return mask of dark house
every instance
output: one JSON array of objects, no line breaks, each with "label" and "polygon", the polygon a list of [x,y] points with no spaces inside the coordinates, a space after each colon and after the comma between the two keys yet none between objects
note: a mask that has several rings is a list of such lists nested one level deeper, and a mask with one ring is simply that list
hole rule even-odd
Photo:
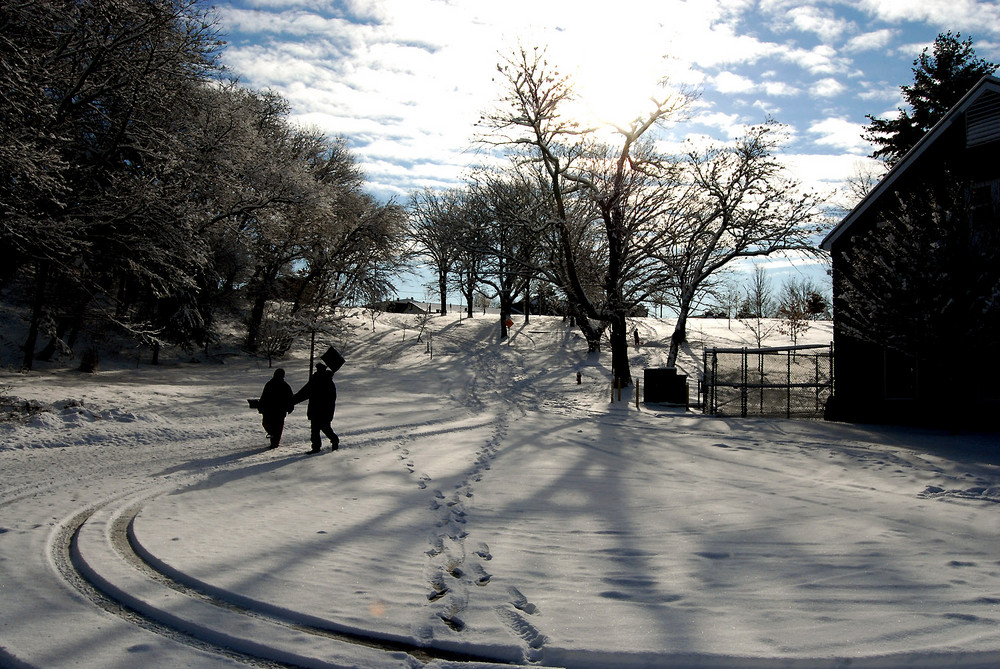
[{"label": "dark house", "polygon": [[836,361],[834,391],[827,415],[836,420],[929,424],[955,427],[1000,425],[1000,289],[1000,79],[986,76],[943,117],[827,236],[820,245],[832,254]]}]

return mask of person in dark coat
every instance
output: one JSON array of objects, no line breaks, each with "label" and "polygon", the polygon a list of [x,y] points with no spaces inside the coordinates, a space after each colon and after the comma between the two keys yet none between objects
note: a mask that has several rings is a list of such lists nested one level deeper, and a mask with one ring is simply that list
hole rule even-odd
[{"label": "person in dark coat", "polygon": [[328,369],[325,364],[319,363],[309,381],[293,396],[293,404],[297,404],[304,400],[308,400],[307,416],[310,422],[312,448],[310,453],[320,453],[322,439],[320,434],[324,434],[331,440],[332,450],[337,450],[339,445],[339,438],[332,428],[332,420],[334,416],[337,396],[337,390],[333,378],[333,372]]},{"label": "person in dark coat", "polygon": [[279,445],[283,430],[286,415],[293,410],[292,400],[293,396],[292,389],[285,380],[285,372],[281,367],[274,371],[272,378],[265,384],[258,402],[258,411],[262,416],[262,425],[270,439],[270,448],[275,448]]}]

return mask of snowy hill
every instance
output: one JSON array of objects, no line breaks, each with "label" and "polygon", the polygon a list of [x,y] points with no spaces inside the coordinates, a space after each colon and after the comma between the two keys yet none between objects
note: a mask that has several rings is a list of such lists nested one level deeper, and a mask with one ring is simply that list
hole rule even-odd
[{"label": "snowy hill", "polygon": [[[359,317],[352,335],[335,343],[349,361],[336,377],[340,397],[334,422],[342,449],[310,457],[304,407],[289,415],[281,448],[268,451],[258,416],[246,407],[271,374],[263,362],[234,357],[225,364],[188,363],[182,355],[157,368],[106,359],[95,376],[55,368],[0,376],[1,394],[17,398],[0,428],[0,666],[245,666],[255,656],[299,666],[465,667],[504,663],[575,667],[987,667],[1000,663],[1000,569],[996,551],[1000,482],[995,436],[783,420],[727,419],[609,399],[608,354],[590,357],[579,334],[556,318],[533,317],[502,344],[493,318],[433,317],[418,341],[416,316],[381,316],[374,331]],[[738,323],[694,320],[680,368],[696,378],[702,345],[742,345],[750,339]],[[632,353],[633,375],[664,362],[671,320],[635,319],[644,345]],[[308,351],[281,363],[294,389],[306,381]],[[138,614],[104,602],[85,582],[99,582]],[[827,323],[808,331],[799,343],[828,343],[831,331]]]}]

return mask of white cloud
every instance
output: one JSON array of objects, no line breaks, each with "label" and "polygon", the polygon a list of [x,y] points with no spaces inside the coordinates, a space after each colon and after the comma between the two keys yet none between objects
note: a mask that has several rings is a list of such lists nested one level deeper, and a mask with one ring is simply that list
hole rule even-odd
[{"label": "white cloud", "polygon": [[863,126],[842,118],[828,118],[823,120],[812,123],[808,130],[810,134],[815,136],[814,142],[819,145],[830,146],[854,154],[864,154],[872,152],[870,145],[861,138]]},{"label": "white cloud", "polygon": [[898,86],[885,81],[876,81],[874,82],[860,82],[861,89],[856,91],[855,94],[860,100],[883,102],[896,104],[898,106],[903,106],[905,101]]},{"label": "white cloud", "polygon": [[826,74],[841,73],[848,70],[850,61],[839,54],[837,50],[830,46],[821,44],[811,49],[807,49],[783,47],[777,54],[787,62],[801,66],[813,74]]},{"label": "white cloud", "polygon": [[995,2],[972,0],[921,0],[917,2],[910,0],[861,0],[859,7],[870,15],[889,22],[926,22],[944,29],[968,31],[973,30],[980,34],[1000,35],[1000,5]]},{"label": "white cloud", "polygon": [[801,91],[797,88],[786,82],[782,81],[773,80],[763,82],[761,85],[764,90],[768,95],[777,97],[798,95]]},{"label": "white cloud", "polygon": [[837,80],[832,78],[825,78],[811,84],[810,91],[813,95],[824,97],[833,97],[839,95],[845,91],[845,86]]},{"label": "white cloud", "polygon": [[882,29],[854,36],[849,40],[845,46],[846,50],[852,52],[859,52],[880,49],[884,49],[892,40],[896,32],[889,29]]},{"label": "white cloud", "polygon": [[816,192],[831,200],[837,197],[847,181],[856,171],[860,156],[856,154],[788,153],[781,155],[781,160],[806,190]]},{"label": "white cloud", "polygon": [[[798,88],[784,81],[773,79],[766,80],[758,83],[747,77],[725,70],[711,79],[715,89],[722,94],[744,94],[762,90],[766,95],[774,97],[787,97],[797,95],[801,92]],[[770,76],[775,76],[774,72],[764,74]]]},{"label": "white cloud", "polygon": [[716,89],[722,93],[744,93],[754,90],[756,86],[749,78],[729,72],[723,72],[715,77],[713,81]]},{"label": "white cloud", "polygon": [[851,27],[850,21],[836,17],[831,9],[823,9],[807,5],[793,8],[787,14],[795,28],[801,31],[815,33],[824,43],[829,43],[837,39]]},{"label": "white cloud", "polygon": [[[480,113],[493,105],[501,89],[494,80],[498,60],[521,45],[547,47],[548,60],[573,79],[591,114],[637,114],[664,74],[673,81],[706,89],[689,125],[671,129],[664,136],[677,140],[694,129],[727,139],[737,136],[764,111],[810,131],[816,146],[853,154],[868,152],[818,115],[851,118],[898,103],[898,85],[885,70],[869,69],[872,56],[906,58],[901,70],[926,45],[899,44],[902,35],[911,43],[927,35],[910,29],[903,22],[936,20],[945,15],[986,16],[997,12],[963,0],[913,2],[861,0],[858,6],[872,18],[861,28],[847,19],[841,0],[616,0],[613,11],[596,13],[570,0],[508,0],[503,3],[461,0],[239,0],[239,7],[221,5],[222,30],[234,33],[223,59],[248,86],[272,88],[290,100],[296,119],[348,137],[372,178],[378,175],[383,188],[401,188],[408,178],[415,183],[440,182],[476,158],[467,151]],[[798,41],[770,41],[767,35],[784,33]],[[859,100],[870,101],[866,109],[849,111]],[[807,98],[804,81],[815,80]]]},{"label": "white cloud", "polygon": [[777,117],[781,112],[781,108],[770,104],[771,103],[761,100],[755,100],[752,106],[757,109],[760,109],[766,116]]},{"label": "white cloud", "polygon": [[719,112],[700,114],[692,120],[697,124],[720,130],[722,135],[727,138],[734,138],[742,135],[745,129],[745,124],[739,115]]}]

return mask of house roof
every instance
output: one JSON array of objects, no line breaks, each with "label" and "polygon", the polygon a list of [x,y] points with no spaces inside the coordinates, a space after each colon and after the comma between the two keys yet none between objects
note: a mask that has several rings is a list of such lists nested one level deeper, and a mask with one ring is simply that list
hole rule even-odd
[{"label": "house roof", "polygon": [[1000,95],[1000,78],[992,76],[985,76],[956,103],[894,166],[882,179],[823,240],[820,245],[824,250],[830,251],[833,245],[874,203],[878,201],[921,155],[944,133],[957,121],[988,91]]}]

